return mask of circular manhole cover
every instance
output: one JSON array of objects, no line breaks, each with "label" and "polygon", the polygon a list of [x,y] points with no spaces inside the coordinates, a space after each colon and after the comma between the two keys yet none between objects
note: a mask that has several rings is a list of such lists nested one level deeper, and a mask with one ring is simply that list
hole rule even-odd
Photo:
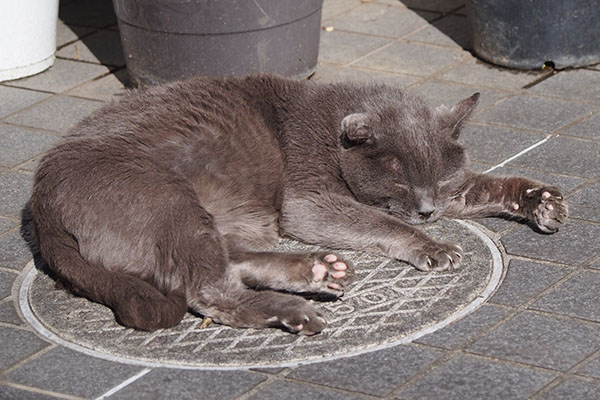
[{"label": "circular manhole cover", "polygon": [[[466,258],[458,271],[423,273],[404,263],[359,252],[339,251],[356,266],[355,279],[341,299],[329,302],[315,302],[327,316],[329,326],[316,336],[298,336],[274,329],[236,329],[215,324],[200,330],[201,319],[188,314],[177,327],[153,332],[142,332],[117,325],[110,309],[55,288],[54,282],[46,275],[38,272],[32,262],[28,265],[20,291],[20,307],[28,322],[43,335],[60,344],[85,353],[116,361],[141,365],[182,368],[240,368],[291,365],[347,356],[407,342],[440,328],[474,310],[493,293],[503,273],[500,253],[491,240],[472,224],[460,221],[441,221],[425,229],[437,239],[457,242],[465,249]],[[276,249],[298,251],[317,248],[288,240],[282,240]]]}]

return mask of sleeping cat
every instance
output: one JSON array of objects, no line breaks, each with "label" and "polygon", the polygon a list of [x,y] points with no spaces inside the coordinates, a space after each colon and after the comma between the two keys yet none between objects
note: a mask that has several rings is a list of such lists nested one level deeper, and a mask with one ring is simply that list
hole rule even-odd
[{"label": "sleeping cat", "polygon": [[323,330],[327,321],[305,298],[289,292],[309,292],[340,296],[352,276],[352,265],[335,253],[286,254],[267,251],[280,235],[323,246],[375,252],[406,261],[422,271],[456,269],[464,256],[460,245],[437,241],[413,226],[445,216],[463,218],[507,214],[528,219],[543,232],[555,232],[567,218],[567,206],[558,189],[520,177],[497,177],[470,172],[463,147],[457,141],[461,126],[475,107],[478,93],[451,107],[430,108],[424,101],[404,91],[383,85],[319,84],[267,76],[222,79],[199,78],[150,89],[133,91],[82,121],[65,141],[46,153],[37,170],[30,204],[41,254],[57,277],[77,294],[111,307],[121,324],[146,331],[175,326],[188,309],[233,327],[279,327],[308,336]]}]

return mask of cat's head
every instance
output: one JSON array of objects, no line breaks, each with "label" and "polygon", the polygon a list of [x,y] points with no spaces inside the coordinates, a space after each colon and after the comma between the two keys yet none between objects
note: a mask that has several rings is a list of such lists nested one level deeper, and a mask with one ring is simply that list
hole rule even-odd
[{"label": "cat's head", "polygon": [[404,93],[400,98],[365,107],[363,111],[346,115],[341,122],[340,148],[340,161],[342,175],[349,188],[360,202],[377,207],[411,224],[435,221],[440,217],[450,201],[455,197],[464,182],[467,168],[467,160],[463,146],[457,142],[463,122],[473,110],[479,97],[478,92],[451,108],[442,106],[434,109],[419,99]]}]

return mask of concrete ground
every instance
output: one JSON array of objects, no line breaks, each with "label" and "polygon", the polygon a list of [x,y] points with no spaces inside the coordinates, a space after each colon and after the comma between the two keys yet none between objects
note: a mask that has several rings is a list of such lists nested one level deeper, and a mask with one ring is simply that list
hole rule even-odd
[{"label": "concrete ground", "polygon": [[355,80],[380,80],[393,82],[428,98],[433,104],[451,104],[476,92],[482,92],[480,108],[467,124],[461,139],[469,149],[476,170],[525,175],[560,186],[566,195],[571,214],[570,222],[555,235],[540,235],[518,223],[494,219],[479,221],[505,249],[506,277],[496,294],[480,308],[460,321],[410,343],[347,358],[290,368],[222,371],[210,370],[197,371],[139,367],[99,359],[56,345],[40,337],[22,320],[16,306],[16,281],[31,255],[20,233],[20,213],[29,195],[36,160],[81,118],[101,106],[102,102],[122,92],[128,79],[110,0],[61,0],[57,60],[52,68],[38,76],[0,83],[0,399],[108,398],[179,399],[372,399],[477,398],[600,399],[600,208],[596,203],[600,195],[600,66],[561,71],[520,72],[492,67],[470,55],[463,0],[325,0],[323,12],[323,27],[318,69],[313,79],[320,81]]}]

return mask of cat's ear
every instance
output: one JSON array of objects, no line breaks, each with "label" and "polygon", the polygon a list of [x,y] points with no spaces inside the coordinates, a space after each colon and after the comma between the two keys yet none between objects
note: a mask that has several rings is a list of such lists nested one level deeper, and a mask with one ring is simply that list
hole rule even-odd
[{"label": "cat's ear", "polygon": [[374,137],[368,124],[369,120],[368,114],[364,113],[355,113],[346,116],[342,121],[341,126],[342,135],[341,136],[341,143],[344,148],[348,148],[365,143]]},{"label": "cat's ear", "polygon": [[436,110],[443,131],[449,132],[454,139],[458,139],[462,125],[466,119],[473,111],[477,104],[481,93],[476,93],[471,96],[463,100],[450,109],[444,106],[438,107]]}]

